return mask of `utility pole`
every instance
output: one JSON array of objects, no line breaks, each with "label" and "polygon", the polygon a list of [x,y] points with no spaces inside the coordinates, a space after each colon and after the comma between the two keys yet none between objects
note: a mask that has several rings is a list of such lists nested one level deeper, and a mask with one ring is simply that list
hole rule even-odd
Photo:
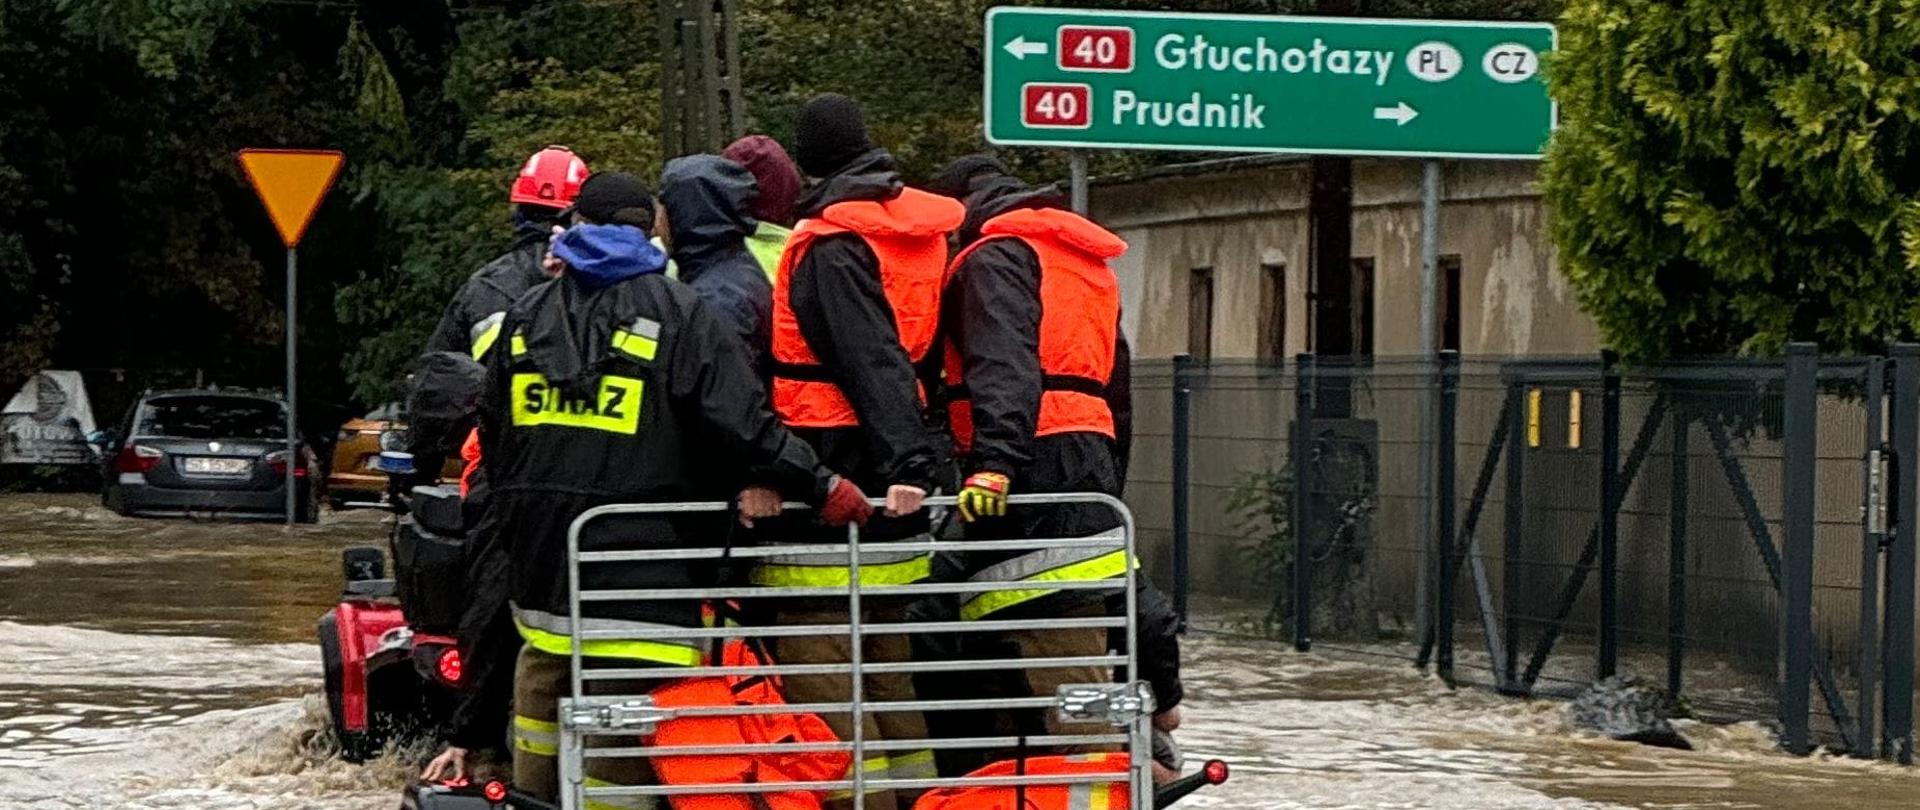
[{"label": "utility pole", "polygon": [[744,104],[741,97],[737,0],[658,0],[656,25],[660,41],[662,93],[662,149],[664,157],[719,151],[744,132]]}]

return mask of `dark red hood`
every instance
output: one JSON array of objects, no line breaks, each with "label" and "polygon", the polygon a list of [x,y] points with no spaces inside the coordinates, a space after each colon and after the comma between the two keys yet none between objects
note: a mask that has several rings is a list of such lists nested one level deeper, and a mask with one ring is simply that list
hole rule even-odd
[{"label": "dark red hood", "polygon": [[802,189],[802,179],[797,168],[783,147],[772,138],[764,135],[752,135],[740,139],[727,147],[722,155],[744,166],[755,178],[758,189],[758,196],[751,213],[757,220],[789,227],[795,222],[794,207]]}]

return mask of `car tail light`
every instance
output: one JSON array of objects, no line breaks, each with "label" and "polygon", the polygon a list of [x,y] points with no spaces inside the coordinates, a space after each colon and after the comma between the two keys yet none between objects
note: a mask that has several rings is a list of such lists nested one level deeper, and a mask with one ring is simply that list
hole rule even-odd
[{"label": "car tail light", "polygon": [[441,679],[449,684],[459,684],[463,674],[463,664],[458,648],[448,648],[442,652],[437,661],[437,671]]},{"label": "car tail light", "polygon": [[123,447],[115,458],[114,467],[117,473],[144,473],[153,469],[165,455],[163,451],[150,447],[130,444]]},{"label": "car tail light", "polygon": [[[281,450],[266,455],[266,462],[269,468],[275,476],[284,477],[287,472],[288,451]],[[295,478],[306,478],[309,473],[309,455],[304,447],[299,452],[300,464],[294,471]]]}]

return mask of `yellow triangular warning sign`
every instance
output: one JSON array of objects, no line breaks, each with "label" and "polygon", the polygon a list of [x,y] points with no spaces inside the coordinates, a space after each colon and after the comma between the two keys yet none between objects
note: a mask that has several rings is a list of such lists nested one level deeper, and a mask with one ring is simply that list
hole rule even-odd
[{"label": "yellow triangular warning sign", "polygon": [[333,183],[344,161],[344,155],[338,151],[317,150],[245,149],[238,154],[244,170],[286,245],[291,248],[299,242],[320,202]]}]

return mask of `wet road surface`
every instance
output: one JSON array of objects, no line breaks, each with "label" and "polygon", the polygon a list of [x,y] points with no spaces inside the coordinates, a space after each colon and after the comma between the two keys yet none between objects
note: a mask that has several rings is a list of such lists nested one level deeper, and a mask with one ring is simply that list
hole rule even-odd
[{"label": "wet road surface", "polygon": [[[289,533],[274,525],[122,519],[82,496],[0,495],[0,809],[93,808],[229,810],[392,810],[412,752],[390,755],[363,767],[333,758],[324,726],[313,624],[338,595],[340,548],[384,542],[380,514],[333,515]],[[1683,754],[1584,737],[1564,726],[1561,703],[1516,701],[1473,690],[1453,692],[1405,667],[1295,654],[1272,643],[1198,634],[1187,641],[1188,702],[1181,738],[1190,762],[1217,756],[1233,764],[1234,781],[1185,802],[1195,808],[1750,808],[1908,808],[1920,806],[1920,771],[1852,760],[1782,756],[1760,726],[1681,724],[1700,750]]]}]

